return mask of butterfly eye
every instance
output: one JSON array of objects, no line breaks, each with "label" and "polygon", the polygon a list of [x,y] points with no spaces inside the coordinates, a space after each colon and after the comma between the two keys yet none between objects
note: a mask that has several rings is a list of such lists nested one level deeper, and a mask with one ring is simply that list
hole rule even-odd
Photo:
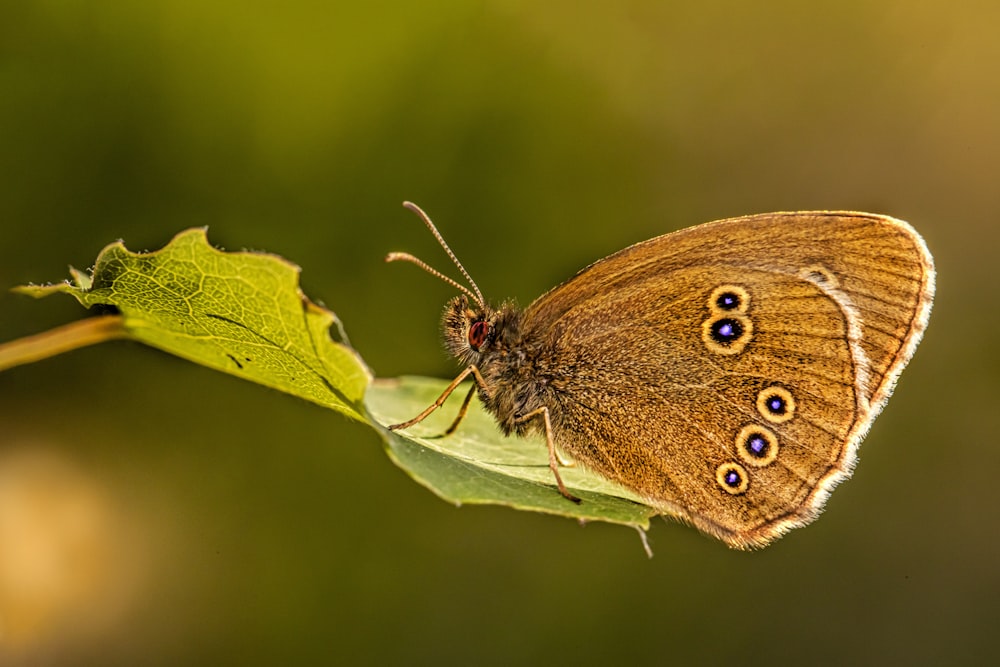
[{"label": "butterfly eye", "polygon": [[486,342],[489,331],[489,325],[484,321],[478,321],[473,323],[468,334],[468,341],[473,350],[478,351],[481,346]]}]

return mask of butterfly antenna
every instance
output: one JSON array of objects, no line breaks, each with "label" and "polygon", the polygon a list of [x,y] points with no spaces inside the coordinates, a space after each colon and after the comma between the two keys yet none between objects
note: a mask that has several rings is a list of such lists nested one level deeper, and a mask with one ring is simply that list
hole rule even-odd
[{"label": "butterfly antenna", "polygon": [[402,205],[417,214],[428,228],[471,286],[474,292],[426,264],[422,261],[407,253],[391,253],[386,257],[386,261],[406,261],[415,264],[436,277],[455,287],[475,300],[481,308],[485,308],[485,300],[477,285],[445,241],[427,214],[417,205],[407,201]]},{"label": "butterfly antenna", "polygon": [[397,252],[393,252],[386,255],[385,262],[400,261],[405,261],[416,265],[425,271],[451,285],[467,295],[483,307],[481,297],[471,291],[466,287],[449,277],[434,269],[421,260],[408,253]]}]

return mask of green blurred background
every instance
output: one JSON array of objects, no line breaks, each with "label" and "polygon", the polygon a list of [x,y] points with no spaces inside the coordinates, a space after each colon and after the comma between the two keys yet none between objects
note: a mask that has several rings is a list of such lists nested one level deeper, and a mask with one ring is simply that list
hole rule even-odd
[{"label": "green blurred background", "polygon": [[[441,0],[416,3],[104,1],[38,0],[0,5],[0,287],[62,279],[68,263],[87,268],[105,244],[122,237],[131,250],[156,249],[182,228],[204,224],[218,246],[270,250],[302,265],[304,290],[340,314],[354,344],[378,375],[453,376],[457,368],[441,351],[437,325],[449,287],[407,266],[382,264],[387,250],[408,250],[448,270],[434,241],[400,202],[409,198],[426,208],[488,296],[529,301],[592,261],[636,241],[708,220],[763,211],[829,208],[879,211],[909,220],[925,237],[939,268],[938,298],[924,342],[864,446],[857,474],[834,494],[822,519],[758,553],[735,553],[685,527],[657,520],[649,536],[656,556],[648,561],[634,531],[497,508],[449,506],[390,465],[374,432],[320,408],[130,343],[107,344],[0,373],[0,662],[74,665],[422,663],[467,664],[751,663],[976,664],[995,659],[1000,597],[997,409],[1000,377],[997,245],[1000,234],[1000,5],[994,2],[550,2]],[[35,333],[83,315],[71,298],[31,299],[0,292],[0,342]]]}]

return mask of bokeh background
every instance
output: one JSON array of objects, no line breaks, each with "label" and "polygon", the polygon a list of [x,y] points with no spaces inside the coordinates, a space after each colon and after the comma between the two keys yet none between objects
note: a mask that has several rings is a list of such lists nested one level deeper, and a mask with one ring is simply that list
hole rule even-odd
[{"label": "bokeh background", "polygon": [[156,249],[182,228],[208,224],[210,240],[226,249],[267,249],[302,265],[304,290],[340,314],[355,346],[379,376],[455,374],[437,335],[439,311],[452,289],[408,266],[382,264],[387,250],[407,250],[449,270],[433,239],[399,203],[408,198],[425,206],[488,296],[529,301],[592,261],[636,241],[707,220],[763,211],[826,208],[871,210],[910,220],[923,234],[939,265],[938,297],[925,340],[864,446],[857,474],[834,494],[822,519],[757,553],[735,553],[685,527],[658,520],[649,534],[656,557],[648,561],[633,531],[492,507],[453,508],[388,463],[375,432],[306,403],[126,342],[99,346],[0,373],[0,663],[38,665],[435,663],[462,664],[985,663],[995,657],[1000,611],[1000,503],[997,492],[1000,377],[997,245],[1000,238],[1000,5],[994,2],[555,2],[432,0],[417,3],[35,0],[0,7],[0,342],[35,333],[84,315],[69,297],[34,301],[5,292],[10,285],[63,279],[68,263],[85,269],[104,245],[121,237],[132,250]]}]

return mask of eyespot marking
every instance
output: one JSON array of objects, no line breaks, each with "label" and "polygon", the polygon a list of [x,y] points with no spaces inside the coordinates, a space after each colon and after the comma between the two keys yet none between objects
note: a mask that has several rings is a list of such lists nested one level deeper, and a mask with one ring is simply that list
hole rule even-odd
[{"label": "eyespot marking", "polygon": [[764,389],[759,393],[756,403],[757,412],[768,422],[776,424],[785,423],[793,418],[796,410],[796,403],[790,391],[781,386],[773,385]]},{"label": "eyespot marking", "polygon": [[709,350],[718,354],[731,355],[741,353],[752,336],[753,327],[751,319],[745,315],[737,313],[716,313],[702,323],[702,338]]},{"label": "eyespot marking", "polygon": [[740,495],[746,492],[749,486],[749,477],[747,472],[740,464],[733,462],[728,462],[720,465],[716,470],[716,478],[717,482],[723,490],[732,495]]},{"label": "eyespot marking", "polygon": [[767,466],[776,460],[779,448],[778,438],[774,433],[763,427],[756,425],[747,425],[742,428],[736,438],[736,450],[741,459],[748,464],[755,467]]},{"label": "eyespot marking", "polygon": [[707,305],[711,313],[716,314],[736,312],[737,313],[745,314],[749,308],[750,302],[750,294],[744,287],[732,284],[724,284],[716,288],[709,297]]}]

